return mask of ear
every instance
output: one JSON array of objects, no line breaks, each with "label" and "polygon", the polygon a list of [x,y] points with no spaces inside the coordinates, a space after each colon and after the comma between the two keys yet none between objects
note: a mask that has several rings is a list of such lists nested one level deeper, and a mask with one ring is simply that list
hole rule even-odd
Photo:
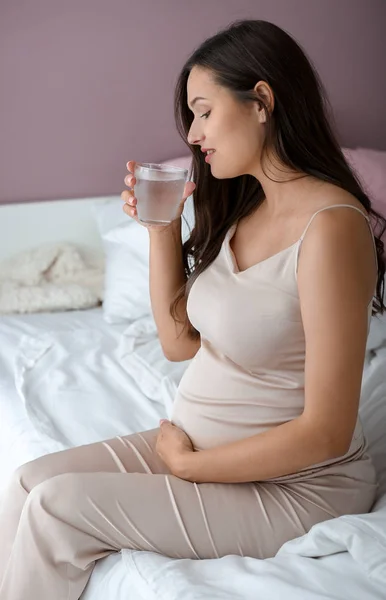
[{"label": "ear", "polygon": [[[261,80],[254,86],[254,90],[257,96],[261,101],[267,108],[269,114],[272,114],[274,107],[274,97],[273,92],[269,84]],[[263,107],[258,103],[256,103],[257,108],[258,116],[260,123],[266,123],[266,113]]]}]

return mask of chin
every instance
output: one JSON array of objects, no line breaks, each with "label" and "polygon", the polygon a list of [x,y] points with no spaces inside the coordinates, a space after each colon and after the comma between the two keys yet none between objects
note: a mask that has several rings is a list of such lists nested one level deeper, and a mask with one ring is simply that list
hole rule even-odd
[{"label": "chin", "polygon": [[211,173],[214,178],[219,179],[231,179],[239,176],[244,173],[237,171],[233,168],[220,168],[213,165],[210,165]]}]

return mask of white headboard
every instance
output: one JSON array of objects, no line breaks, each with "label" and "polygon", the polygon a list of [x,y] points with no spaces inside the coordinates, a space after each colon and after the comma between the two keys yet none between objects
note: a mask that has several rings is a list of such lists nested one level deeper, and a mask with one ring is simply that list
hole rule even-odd
[{"label": "white headboard", "polygon": [[117,199],[117,196],[92,198],[60,200],[39,202],[15,203],[0,206],[0,261],[27,249],[45,243],[53,243],[63,241],[88,246],[98,253],[103,253],[102,241],[93,214],[93,205],[103,203],[112,198]]}]

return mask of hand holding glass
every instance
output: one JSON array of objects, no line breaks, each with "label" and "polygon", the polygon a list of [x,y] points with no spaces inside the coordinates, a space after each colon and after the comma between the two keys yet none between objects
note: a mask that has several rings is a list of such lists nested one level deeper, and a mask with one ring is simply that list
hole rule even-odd
[{"label": "hand holding glass", "polygon": [[171,223],[177,216],[179,207],[182,201],[185,186],[189,170],[177,167],[152,163],[136,163],[134,171],[134,176],[136,180],[134,187],[134,195],[137,200],[137,209],[138,219],[144,223],[158,225],[165,225]]}]

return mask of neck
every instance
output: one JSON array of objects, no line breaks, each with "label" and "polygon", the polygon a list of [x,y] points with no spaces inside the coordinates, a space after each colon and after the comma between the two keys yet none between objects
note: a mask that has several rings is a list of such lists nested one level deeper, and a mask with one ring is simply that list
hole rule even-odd
[{"label": "neck", "polygon": [[265,198],[264,202],[267,211],[272,217],[288,213],[292,213],[302,206],[304,206],[304,200],[311,190],[324,183],[323,181],[300,171],[290,170],[287,166],[275,164],[272,162],[265,161],[264,169],[259,165],[251,174],[257,178],[262,186]]}]

